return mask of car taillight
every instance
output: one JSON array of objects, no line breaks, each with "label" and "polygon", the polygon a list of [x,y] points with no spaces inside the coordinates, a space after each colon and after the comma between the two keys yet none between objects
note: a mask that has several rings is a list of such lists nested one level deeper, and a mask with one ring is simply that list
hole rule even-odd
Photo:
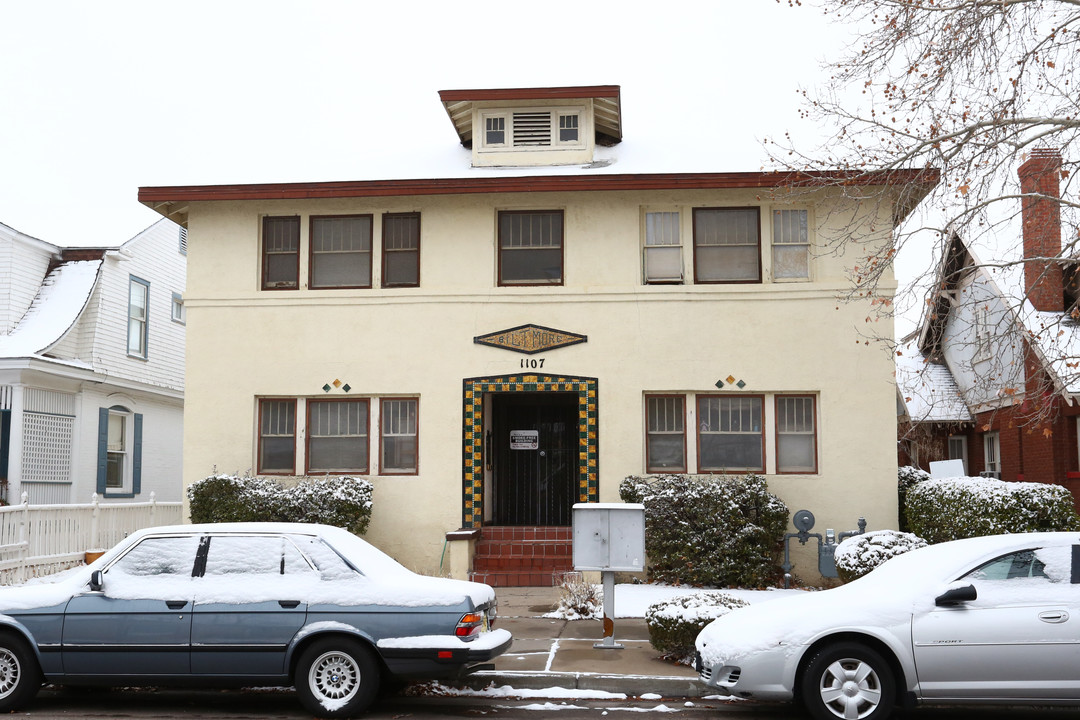
[{"label": "car taillight", "polygon": [[472,639],[483,631],[484,621],[484,615],[481,613],[466,613],[459,621],[455,631],[455,635],[462,640],[468,640]]}]

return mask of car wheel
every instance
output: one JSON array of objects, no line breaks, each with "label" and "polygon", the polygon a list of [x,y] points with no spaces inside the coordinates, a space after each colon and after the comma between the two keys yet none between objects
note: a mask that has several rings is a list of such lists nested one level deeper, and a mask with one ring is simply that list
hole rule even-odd
[{"label": "car wheel", "polygon": [[877,652],[863,644],[848,642],[824,647],[812,656],[805,667],[800,688],[802,701],[810,714],[818,720],[878,720],[889,716],[894,707],[896,694],[892,670],[886,660]]},{"label": "car wheel", "polygon": [[376,698],[380,683],[380,666],[369,649],[357,641],[346,638],[329,638],[317,641],[304,650],[299,659],[294,680],[299,699],[308,711],[321,718],[342,718],[351,717],[366,710]]},{"label": "car wheel", "polygon": [[41,673],[35,657],[27,644],[22,639],[7,633],[0,634],[0,711],[5,713],[22,707],[36,695],[42,683]]}]

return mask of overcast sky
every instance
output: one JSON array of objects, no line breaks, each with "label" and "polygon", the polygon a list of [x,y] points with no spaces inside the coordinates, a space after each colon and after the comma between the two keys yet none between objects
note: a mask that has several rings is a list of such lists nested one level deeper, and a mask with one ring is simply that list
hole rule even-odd
[{"label": "overcast sky", "polygon": [[26,234],[60,245],[117,245],[160,217],[137,202],[138,187],[158,185],[350,180],[423,175],[425,165],[456,146],[456,136],[436,94],[443,89],[609,84],[621,86],[625,145],[649,138],[655,151],[667,132],[696,144],[694,170],[731,171],[758,170],[764,160],[761,137],[799,129],[797,89],[818,83],[820,61],[838,52],[849,31],[829,25],[817,10],[762,0],[625,4],[607,2],[466,4],[446,2],[280,2],[273,0],[98,1],[0,0],[0,221]]}]

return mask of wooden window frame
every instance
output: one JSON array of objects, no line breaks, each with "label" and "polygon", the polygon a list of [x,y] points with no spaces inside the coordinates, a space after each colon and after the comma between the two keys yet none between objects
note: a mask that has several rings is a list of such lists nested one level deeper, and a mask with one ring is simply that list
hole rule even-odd
[{"label": "wooden window frame", "polygon": [[[808,393],[779,393],[774,396],[775,467],[776,475],[813,475],[819,473],[818,439],[818,400],[816,395]],[[812,435],[813,443],[813,469],[805,469],[785,470],[781,468],[781,453],[780,449],[781,439],[784,435],[801,435],[805,433],[782,433],[780,429],[780,404],[782,400],[791,398],[800,399],[810,399],[813,405],[813,431]]]},{"label": "wooden window frame", "polygon": [[[684,473],[688,471],[687,462],[687,428],[686,405],[686,395],[677,393],[651,393],[645,395],[645,464],[647,473]],[[676,432],[655,432],[650,429],[650,409],[649,405],[651,400],[665,400],[667,399],[677,399],[682,401],[682,419],[683,425],[680,433],[682,441],[682,467],[660,467],[649,465],[651,454],[650,449],[652,435],[674,435]]]},{"label": "wooden window frame", "polygon": [[[348,474],[361,475],[370,475],[371,467],[371,398],[365,397],[338,397],[330,398],[307,399],[306,403],[305,422],[305,458],[304,463],[306,475]],[[314,408],[324,404],[335,404],[338,403],[363,403],[365,408],[363,413],[364,425],[363,441],[366,447],[366,465],[362,468],[326,468],[312,469],[312,460],[311,442],[314,437],[312,419],[312,412]]]},{"label": "wooden window frame", "polygon": [[[381,286],[385,288],[400,288],[419,287],[421,280],[421,235],[422,229],[420,212],[405,212],[401,213],[384,213],[382,217],[381,274]],[[405,253],[406,251],[388,248],[387,225],[388,220],[400,219],[415,218],[417,227],[416,244],[415,251],[407,251],[415,253],[416,281],[408,283],[402,282],[388,282],[388,259],[392,253]]]},{"label": "wooden window frame", "polygon": [[[501,210],[497,212],[496,219],[497,282],[499,287],[558,287],[564,285],[566,273],[565,260],[565,241],[566,237],[565,212],[561,209],[539,209],[535,210]],[[559,256],[559,282],[503,282],[503,245],[502,220],[504,216],[521,215],[546,215],[544,214],[558,215],[560,219]]]},{"label": "wooden window frame", "polygon": [[[810,281],[813,273],[811,265],[811,249],[813,245],[813,239],[811,231],[811,217],[809,209],[796,207],[772,208],[771,215],[771,276],[773,281],[781,283],[796,282],[805,282]],[[777,249],[802,247],[805,249],[806,275],[777,277],[776,273],[777,263]],[[806,224],[806,242],[778,242],[777,223],[783,213],[803,213]]]},{"label": "wooden window frame", "polygon": [[[379,398],[379,475],[414,476],[419,474],[420,441],[419,436],[420,415],[419,410],[419,397],[413,396],[395,396]],[[412,402],[415,409],[416,425],[415,434],[413,434],[415,449],[414,467],[410,469],[387,468],[385,457],[385,428],[384,421],[386,417],[386,404],[393,402]]]},{"label": "wooden window frame", "polygon": [[[260,251],[261,279],[260,286],[262,290],[268,291],[287,290],[299,290],[300,228],[300,215],[293,216],[263,216],[261,226]],[[294,256],[294,280],[290,286],[287,281],[269,284],[267,278],[269,266],[269,258],[271,254],[267,251],[266,241],[268,233],[267,228],[271,222],[285,222],[295,223],[296,243],[296,251],[291,253],[273,253],[283,255],[290,254]]]},{"label": "wooden window frame", "polygon": [[[308,257],[308,288],[314,290],[332,290],[371,289],[373,285],[374,251],[374,215],[369,213],[360,213],[356,214],[314,215],[309,218]],[[359,219],[366,218],[368,222],[368,271],[365,283],[342,285],[332,285],[316,284],[315,247],[316,226],[319,221],[330,220]]]},{"label": "wooden window frame", "polygon": [[[256,431],[257,435],[256,464],[258,474],[265,475],[296,476],[296,470],[297,402],[296,398],[270,397],[258,398],[257,417],[257,424]],[[268,470],[263,467],[263,453],[264,435],[262,430],[265,404],[273,402],[291,403],[293,407],[293,424],[292,433],[293,465],[287,472],[282,470]],[[272,437],[289,437],[286,435],[276,435]]]},{"label": "wooden window frame", "polygon": [[[642,230],[642,280],[644,285],[662,285],[681,284],[685,283],[684,249],[683,244],[683,215],[680,209],[644,209],[641,216]],[[679,277],[650,278],[649,265],[650,251],[676,248],[678,249],[679,263]],[[674,244],[650,244],[649,225],[649,217],[655,215],[674,215],[677,223],[676,235],[678,242]]]},{"label": "wooden window frame", "polygon": [[[691,241],[693,253],[694,284],[762,284],[762,255],[761,208],[757,206],[716,206],[714,207],[695,207],[692,211],[692,234]],[[723,280],[702,280],[699,276],[699,247],[698,240],[699,214],[706,212],[748,211],[753,210],[757,217],[757,240],[756,244],[757,260],[757,273],[755,278]]]},{"label": "wooden window frame", "polygon": [[[150,286],[150,282],[134,275],[129,275],[129,296],[127,308],[127,319],[125,343],[128,357],[143,360],[148,359],[149,353]],[[144,294],[145,303],[143,309],[143,317],[140,319],[132,316],[132,299],[135,286],[141,287]],[[141,346],[141,352],[139,349],[133,350],[131,346],[132,328],[132,323],[139,323],[139,338]]]},{"label": "wooden window frame", "polygon": [[[765,413],[766,407],[764,394],[732,394],[700,393],[695,396],[695,406],[697,421],[696,433],[697,449],[697,473],[733,472],[746,473],[744,472],[766,473],[766,458],[767,450],[765,440]],[[704,467],[702,461],[703,444],[702,439],[702,422],[701,402],[712,398],[729,399],[755,399],[759,401],[761,414],[761,427],[759,433],[761,451],[759,467]],[[748,435],[752,433],[738,433]]]}]

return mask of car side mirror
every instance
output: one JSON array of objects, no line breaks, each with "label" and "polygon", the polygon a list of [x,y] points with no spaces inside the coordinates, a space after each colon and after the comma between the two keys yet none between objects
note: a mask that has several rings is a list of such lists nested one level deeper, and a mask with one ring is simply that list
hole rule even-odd
[{"label": "car side mirror", "polygon": [[952,586],[947,590],[935,598],[935,605],[941,607],[954,606],[966,602],[977,600],[977,592],[975,587],[970,584]]},{"label": "car side mirror", "polygon": [[103,589],[103,574],[101,570],[94,570],[91,575],[89,585],[90,591],[99,592]]}]

